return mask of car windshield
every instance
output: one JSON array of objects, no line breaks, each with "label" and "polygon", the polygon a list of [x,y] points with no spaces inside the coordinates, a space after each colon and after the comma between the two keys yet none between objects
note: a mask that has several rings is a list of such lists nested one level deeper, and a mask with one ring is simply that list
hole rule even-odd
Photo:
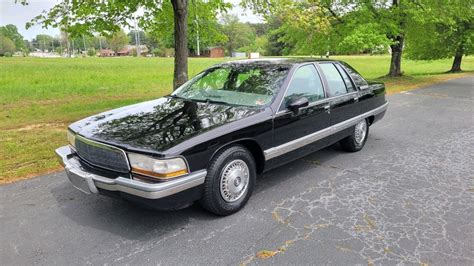
[{"label": "car windshield", "polygon": [[224,104],[235,105],[251,106],[255,107],[269,104],[281,86],[288,73],[289,66],[272,64],[263,64],[259,65],[255,64],[249,65],[235,64],[211,68],[201,73],[186,83],[173,93],[171,97],[182,98],[195,101],[212,102]]}]

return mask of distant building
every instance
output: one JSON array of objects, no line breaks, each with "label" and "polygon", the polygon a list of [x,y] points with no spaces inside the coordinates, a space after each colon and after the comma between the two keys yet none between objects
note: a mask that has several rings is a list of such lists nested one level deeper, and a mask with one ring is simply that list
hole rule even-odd
[{"label": "distant building", "polygon": [[117,56],[127,56],[132,55],[132,50],[127,48],[124,48],[122,49],[117,52]]},{"label": "distant building", "polygon": [[107,49],[103,49],[101,50],[100,51],[99,56],[102,57],[112,57],[116,55],[116,54],[113,50]]},{"label": "distant building", "polygon": [[[124,48],[117,52],[117,56],[130,56],[134,55],[135,51],[137,50],[137,46],[135,45],[128,45],[124,47]],[[142,55],[144,55],[148,53],[149,51],[147,46],[145,45],[139,45],[140,53]]]},{"label": "distant building", "polygon": [[213,58],[218,58],[223,57],[225,56],[225,52],[224,48],[220,47],[209,47],[205,49],[203,53],[203,56]]},{"label": "distant building", "polygon": [[241,57],[247,57],[247,54],[244,52],[232,52],[231,57],[238,57],[236,58]]},{"label": "distant building", "polygon": [[260,58],[260,53],[258,52],[253,52],[249,53],[249,58],[252,59],[256,59]]},{"label": "distant building", "polygon": [[39,57],[52,58],[56,58],[61,57],[60,55],[56,53],[40,52],[32,52],[28,54],[31,57]]}]

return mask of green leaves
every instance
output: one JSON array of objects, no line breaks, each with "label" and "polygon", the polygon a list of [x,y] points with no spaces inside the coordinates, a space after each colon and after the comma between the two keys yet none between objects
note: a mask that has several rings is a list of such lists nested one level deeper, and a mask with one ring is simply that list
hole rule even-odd
[{"label": "green leaves", "polygon": [[[27,24],[28,28],[35,24],[40,24],[44,27],[57,27],[69,33],[72,37],[76,36],[89,35],[97,33],[110,37],[124,27],[132,28],[134,19],[138,20],[140,27],[150,32],[154,35],[155,39],[158,38],[169,47],[173,45],[173,27],[174,23],[172,6],[170,1],[142,0],[112,1],[78,0],[62,0],[48,11],[45,11]],[[190,0],[188,8],[188,23],[189,45],[191,49],[195,48],[195,41],[191,42],[197,31],[198,26],[204,29],[199,32],[203,47],[209,44],[225,40],[225,37],[219,30],[219,26],[217,20],[218,13],[224,12],[232,6],[222,0]],[[196,25],[196,18],[198,22]]]},{"label": "green leaves", "polygon": [[[197,50],[196,37],[199,30],[200,46],[201,51],[206,47],[216,45],[214,44],[223,42],[227,39],[221,30],[217,20],[218,14],[226,12],[232,5],[221,0],[211,0],[207,1],[199,0],[191,0],[188,9],[188,18],[187,22],[188,26],[188,47],[193,51]],[[153,14],[149,14],[140,18],[140,26],[144,28],[154,36],[159,39],[159,41],[167,47],[172,47],[174,43],[173,29],[174,21],[172,5],[169,1],[165,1],[162,5],[160,11]]]},{"label": "green leaves", "polygon": [[414,13],[408,22],[406,56],[412,59],[428,60],[452,57],[459,53],[460,56],[471,54],[474,48],[474,24],[473,20],[474,16],[472,6],[473,0],[459,1],[447,1],[442,4],[438,1],[434,0],[425,0],[423,3],[423,12]]},{"label": "green leaves", "polygon": [[222,31],[226,37],[226,48],[230,56],[231,52],[235,52],[239,48],[243,48],[243,52],[247,52],[251,49],[250,46],[255,43],[256,35],[255,29],[248,24],[240,22],[237,16],[228,14],[222,17]]},{"label": "green leaves", "polygon": [[124,48],[128,43],[128,37],[123,30],[121,30],[115,33],[107,39],[110,49],[111,49],[116,52],[117,52]]},{"label": "green leaves", "polygon": [[13,42],[14,46],[15,46],[13,50],[26,48],[23,38],[23,36],[19,33],[17,28],[15,25],[9,24],[8,25],[0,27],[0,36],[2,36],[9,39],[9,40]]}]

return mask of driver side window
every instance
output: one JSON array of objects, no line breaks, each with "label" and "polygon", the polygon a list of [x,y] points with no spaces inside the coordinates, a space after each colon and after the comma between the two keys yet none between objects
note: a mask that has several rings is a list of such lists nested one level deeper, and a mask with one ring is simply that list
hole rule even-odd
[{"label": "driver side window", "polygon": [[322,82],[318,73],[313,65],[305,65],[296,70],[291,80],[284,99],[283,104],[280,108],[280,110],[284,110],[290,100],[300,97],[306,97],[310,103],[324,98],[324,92]]}]

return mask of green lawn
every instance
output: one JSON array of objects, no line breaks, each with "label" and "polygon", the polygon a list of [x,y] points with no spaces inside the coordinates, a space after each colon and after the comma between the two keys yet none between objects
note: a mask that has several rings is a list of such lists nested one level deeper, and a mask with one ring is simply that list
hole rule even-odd
[{"label": "green lawn", "polygon": [[[159,97],[171,92],[173,63],[173,58],[85,58],[63,59],[23,58],[0,58],[0,183],[5,183],[59,169],[53,150],[57,147],[66,143],[65,130],[68,124],[83,117],[109,109]],[[423,62],[403,60],[403,67],[406,77],[394,79],[382,78],[390,92],[408,89],[459,76],[459,74],[443,74],[450,68],[451,60],[442,60]],[[390,60],[388,56],[347,56],[335,58],[348,62],[361,72],[367,79],[376,79],[386,74]],[[193,76],[206,67],[222,61],[224,59],[189,59],[189,75]],[[469,57],[464,59],[462,68],[467,71],[474,71],[474,57]]]}]

